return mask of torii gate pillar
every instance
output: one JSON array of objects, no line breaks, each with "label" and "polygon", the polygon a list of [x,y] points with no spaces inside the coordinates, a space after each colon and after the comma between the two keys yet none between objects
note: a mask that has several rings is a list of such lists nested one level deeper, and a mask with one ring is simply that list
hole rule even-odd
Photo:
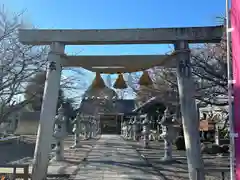
[{"label": "torii gate pillar", "polygon": [[34,158],[32,174],[32,180],[42,180],[46,179],[47,171],[48,170],[49,154],[51,150],[52,136],[53,132],[53,128],[56,112],[58,97],[60,85],[61,73],[61,59],[60,55],[64,53],[64,45],[56,42],[55,42],[50,46],[51,48],[48,57],[49,66],[47,72],[45,85],[42,105],[39,124],[37,137]]},{"label": "torii gate pillar", "polygon": [[181,107],[182,119],[184,135],[186,150],[187,159],[188,161],[189,179],[204,180],[204,166],[202,158],[199,156],[201,147],[200,148],[199,127],[199,120],[197,117],[196,107],[195,96],[194,84],[192,76],[190,60],[190,53],[188,43],[184,41],[178,41],[175,45],[175,51],[183,51],[178,55],[177,68],[177,75],[179,94]]}]

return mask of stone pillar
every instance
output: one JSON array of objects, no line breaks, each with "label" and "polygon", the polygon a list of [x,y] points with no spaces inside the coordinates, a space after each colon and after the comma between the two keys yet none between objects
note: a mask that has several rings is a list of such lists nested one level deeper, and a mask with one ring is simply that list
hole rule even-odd
[{"label": "stone pillar", "polygon": [[74,122],[74,126],[72,131],[74,134],[74,145],[70,147],[72,148],[76,148],[80,146],[79,141],[80,127],[80,120],[82,119],[79,119],[79,115],[77,115],[76,119],[75,117],[73,124]]},{"label": "stone pillar", "polygon": [[84,140],[87,140],[88,138],[88,123],[86,119],[86,116],[83,116],[83,120],[84,132]]},{"label": "stone pillar", "polygon": [[[190,55],[189,51],[188,43],[184,41],[178,41],[175,45],[175,51],[182,51],[177,56],[177,75],[179,95],[181,107],[183,127],[184,132],[184,136],[186,148],[186,152],[188,163],[189,179],[191,180],[204,180],[204,168],[200,150],[201,149],[200,145],[199,126],[199,121],[197,118],[196,106],[195,99],[194,94],[195,96],[194,83],[192,77],[190,59]],[[198,179],[195,177],[199,177]]]},{"label": "stone pillar", "polygon": [[46,179],[47,172],[49,160],[49,154],[51,151],[51,144],[53,131],[54,119],[56,112],[58,97],[60,85],[61,73],[61,56],[64,52],[64,45],[56,42],[51,44],[51,49],[49,53],[48,58],[49,64],[47,72],[44,92],[41,112],[36,143],[33,164],[32,179],[41,180]]},{"label": "stone pillar", "polygon": [[134,121],[132,122],[133,130],[133,140],[136,141],[137,139],[137,133],[139,129],[138,125],[139,127],[139,124],[136,117],[134,117]]},{"label": "stone pillar", "polygon": [[88,120],[89,129],[89,133],[88,137],[90,140],[93,136],[93,117],[91,116],[89,116],[89,122]]},{"label": "stone pillar", "polygon": [[219,127],[217,123],[215,125],[215,135],[214,133],[215,139],[215,144],[220,145],[220,140]]},{"label": "stone pillar", "polygon": [[143,132],[143,144],[144,148],[148,148],[149,146],[149,137],[150,131],[149,124],[150,124],[147,116],[143,121],[142,123],[143,129],[142,134]]},{"label": "stone pillar", "polygon": [[133,119],[131,119],[129,123],[129,139],[132,140],[133,140]]}]

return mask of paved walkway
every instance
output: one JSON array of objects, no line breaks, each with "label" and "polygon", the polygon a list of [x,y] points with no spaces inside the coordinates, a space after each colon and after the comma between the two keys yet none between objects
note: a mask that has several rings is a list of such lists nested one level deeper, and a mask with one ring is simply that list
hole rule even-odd
[{"label": "paved walkway", "polygon": [[128,145],[122,138],[117,135],[103,135],[100,139],[97,144],[89,154],[85,162],[81,166],[80,164],[79,170],[73,179],[82,180],[123,180],[121,179],[128,180],[162,180],[158,173],[153,170],[152,168],[147,165],[145,161],[141,158],[133,147]]},{"label": "paved walkway", "polygon": [[[127,141],[129,145],[133,146],[148,162],[150,164],[154,167],[154,169],[158,170],[165,179],[174,180],[184,180],[189,179],[188,176],[188,171],[186,153],[185,151],[181,151],[177,150],[175,146],[173,146],[173,159],[175,160],[169,163],[165,162],[161,162],[161,159],[164,155],[164,143],[161,139],[161,141],[151,141],[149,144],[151,148],[147,149],[143,149],[142,142]],[[203,154],[202,156],[204,161],[205,169],[205,180],[218,180],[222,179],[221,173],[224,172],[225,176],[225,179],[230,179],[229,173],[230,171],[228,166],[229,162],[229,157],[223,156],[225,157],[219,157],[215,155],[211,155]]]}]

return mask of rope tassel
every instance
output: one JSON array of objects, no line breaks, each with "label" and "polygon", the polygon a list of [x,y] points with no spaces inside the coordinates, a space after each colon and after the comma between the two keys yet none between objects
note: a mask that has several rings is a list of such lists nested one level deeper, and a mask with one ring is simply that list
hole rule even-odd
[{"label": "rope tassel", "polygon": [[102,78],[100,73],[98,72],[96,72],[96,76],[92,83],[91,87],[97,89],[101,89],[106,87],[104,80]]},{"label": "rope tassel", "polygon": [[113,86],[115,89],[126,89],[127,87],[127,85],[122,74],[119,74],[118,77]]},{"label": "rope tassel", "polygon": [[144,71],[142,75],[139,80],[139,85],[144,86],[148,86],[153,85],[153,82],[149,75],[147,71]]}]

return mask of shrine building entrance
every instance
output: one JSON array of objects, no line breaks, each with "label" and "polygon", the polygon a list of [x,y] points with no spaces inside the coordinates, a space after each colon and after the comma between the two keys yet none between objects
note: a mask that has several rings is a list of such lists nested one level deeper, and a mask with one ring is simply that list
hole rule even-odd
[{"label": "shrine building entrance", "polygon": [[108,113],[101,113],[99,114],[100,116],[100,122],[101,134],[121,134],[121,123],[123,116],[123,114],[121,113],[117,114],[113,113],[114,114]]}]

